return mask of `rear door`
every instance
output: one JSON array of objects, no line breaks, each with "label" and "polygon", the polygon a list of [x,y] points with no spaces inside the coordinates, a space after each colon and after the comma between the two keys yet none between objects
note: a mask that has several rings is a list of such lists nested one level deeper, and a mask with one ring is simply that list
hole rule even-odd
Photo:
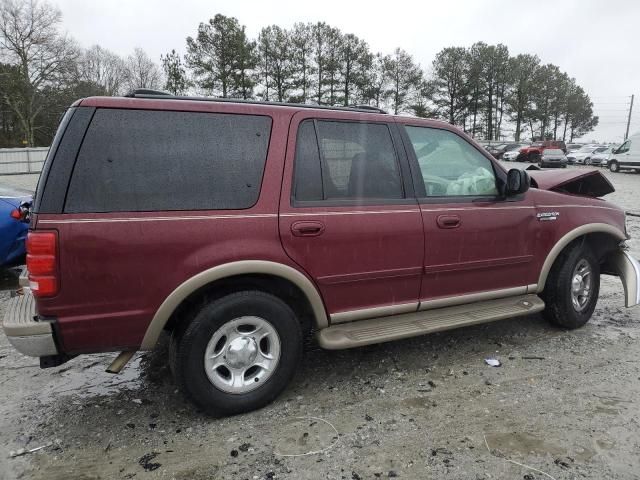
[{"label": "rear door", "polygon": [[312,277],[321,292],[332,323],[417,310],[424,250],[422,222],[420,211],[414,196],[406,157],[395,125],[382,115],[350,113],[338,115],[329,111],[318,119],[310,112],[300,112],[293,117],[288,141],[286,165],[280,205],[280,235],[287,254]]},{"label": "rear door", "polygon": [[425,249],[424,274],[421,292],[421,307],[463,302],[472,299],[494,298],[527,292],[527,285],[537,282],[533,265],[537,223],[535,217],[535,207],[531,195],[526,194],[504,200],[498,193],[499,184],[506,179],[506,173],[477,148],[454,130],[444,129],[438,124],[431,126],[409,123],[401,127],[414,174],[416,192],[421,210],[425,233]]}]

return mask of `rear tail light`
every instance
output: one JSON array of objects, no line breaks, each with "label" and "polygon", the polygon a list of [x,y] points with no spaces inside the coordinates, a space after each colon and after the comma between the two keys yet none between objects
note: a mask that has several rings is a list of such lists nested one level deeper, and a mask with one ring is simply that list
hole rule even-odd
[{"label": "rear tail light", "polygon": [[30,287],[35,297],[45,297],[56,296],[58,289],[57,252],[57,233],[52,231],[40,232],[29,232],[26,243],[27,255],[27,269],[29,272]]}]

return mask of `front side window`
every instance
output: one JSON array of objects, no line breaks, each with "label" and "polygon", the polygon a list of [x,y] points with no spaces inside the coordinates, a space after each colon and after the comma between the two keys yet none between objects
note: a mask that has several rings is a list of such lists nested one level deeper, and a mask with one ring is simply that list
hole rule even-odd
[{"label": "front side window", "polygon": [[294,199],[298,201],[321,200],[402,199],[404,194],[398,160],[388,126],[383,124],[318,120],[306,120],[299,125],[295,160]]},{"label": "front side window", "polygon": [[629,140],[624,143],[623,144],[617,151],[618,154],[625,153],[629,151],[630,150],[631,142],[630,140]]},{"label": "front side window", "polygon": [[240,209],[249,208],[257,202],[260,191],[270,135],[271,119],[265,116],[186,112],[114,109],[98,109],[91,122],[80,150],[69,186],[65,208],[66,213],[85,212]]},{"label": "front side window", "polygon": [[454,133],[445,130],[423,127],[406,126],[405,128],[416,155],[422,178],[424,182],[427,197],[454,196],[494,196],[498,194],[495,175],[491,162],[466,141]]}]

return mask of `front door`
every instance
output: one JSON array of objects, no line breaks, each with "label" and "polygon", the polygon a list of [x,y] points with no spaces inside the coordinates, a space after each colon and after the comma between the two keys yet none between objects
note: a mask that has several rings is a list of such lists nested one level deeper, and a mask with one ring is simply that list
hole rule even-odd
[{"label": "front door", "polygon": [[339,118],[332,118],[333,113],[328,111],[325,118],[312,118],[307,111],[293,117],[290,131],[280,209],[280,234],[285,251],[317,284],[333,323],[417,310],[422,270],[424,244],[421,213],[413,192],[407,160],[394,124],[388,124],[383,115],[353,113],[349,122],[343,112]]},{"label": "front door", "polygon": [[633,136],[622,144],[618,149],[616,154],[612,157],[619,161],[620,166],[627,168],[636,168],[640,167],[640,145],[636,145],[640,139],[638,136]]},{"label": "front door", "polygon": [[403,137],[410,153],[425,232],[425,251],[424,274],[421,293],[421,308],[457,303],[467,300],[497,297],[526,292],[527,286],[537,282],[533,265],[537,225],[533,200],[526,193],[518,197],[506,199],[498,195],[498,184],[506,178],[506,172],[454,130],[405,124]]}]

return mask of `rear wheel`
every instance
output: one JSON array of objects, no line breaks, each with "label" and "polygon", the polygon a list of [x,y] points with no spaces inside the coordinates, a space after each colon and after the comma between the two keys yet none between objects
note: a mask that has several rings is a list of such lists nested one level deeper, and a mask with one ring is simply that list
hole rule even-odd
[{"label": "rear wheel", "polygon": [[242,291],[221,298],[203,306],[183,332],[175,332],[173,362],[173,369],[178,385],[187,397],[208,415],[221,416],[251,411],[266,405],[278,396],[293,377],[302,352],[302,332],[300,323],[289,306],[277,297],[258,291]]},{"label": "rear wheel", "polygon": [[543,316],[552,323],[558,326],[571,329],[581,327],[591,318],[598,299],[600,280],[600,268],[596,258],[588,246],[581,244],[577,244],[566,250],[559,256],[551,270],[542,295],[546,305]]},{"label": "rear wheel", "polygon": [[612,172],[619,172],[620,169],[617,161],[614,160],[609,163],[609,170]]}]

